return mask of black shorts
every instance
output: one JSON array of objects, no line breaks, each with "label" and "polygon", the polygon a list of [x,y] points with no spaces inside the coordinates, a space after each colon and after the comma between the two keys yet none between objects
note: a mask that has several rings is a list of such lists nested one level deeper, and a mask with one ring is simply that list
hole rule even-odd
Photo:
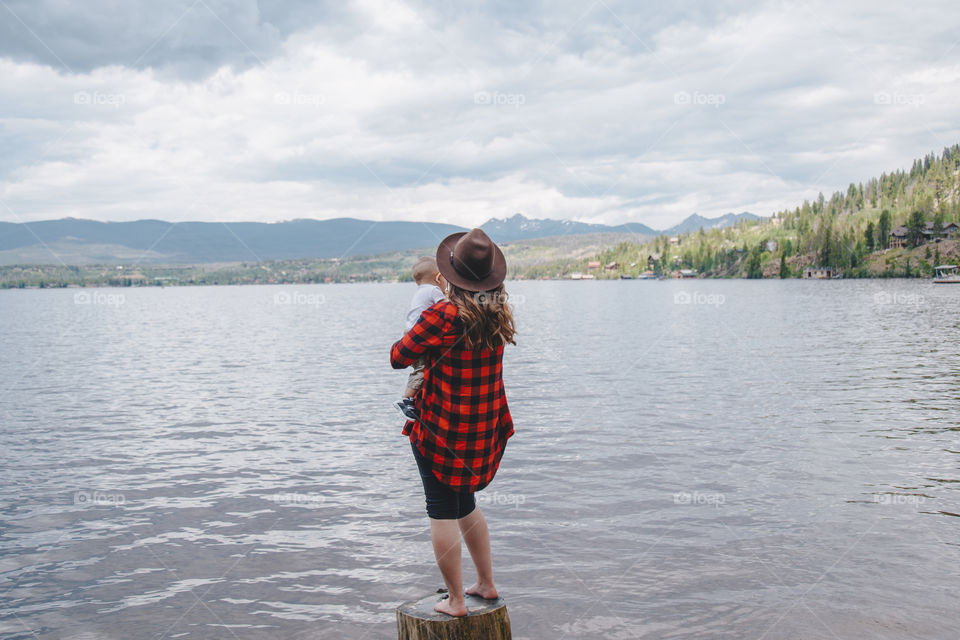
[{"label": "black shorts", "polygon": [[474,493],[461,493],[456,491],[440,482],[433,473],[428,463],[423,457],[415,444],[411,442],[413,453],[417,463],[423,486],[426,502],[426,509],[429,517],[435,519],[458,519],[469,515],[476,507]]}]

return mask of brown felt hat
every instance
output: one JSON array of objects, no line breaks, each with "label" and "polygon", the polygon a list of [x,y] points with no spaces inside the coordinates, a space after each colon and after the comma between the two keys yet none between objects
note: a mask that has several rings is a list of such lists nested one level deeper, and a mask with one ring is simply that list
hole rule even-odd
[{"label": "brown felt hat", "polygon": [[502,252],[483,230],[475,228],[467,232],[457,232],[446,237],[439,245],[436,256],[437,266],[442,276],[449,282],[463,289],[476,292],[494,289],[502,283],[506,275],[506,261]]}]

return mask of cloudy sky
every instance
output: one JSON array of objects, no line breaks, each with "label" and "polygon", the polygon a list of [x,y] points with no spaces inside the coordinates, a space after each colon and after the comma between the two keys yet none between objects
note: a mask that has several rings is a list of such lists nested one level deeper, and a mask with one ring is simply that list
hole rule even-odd
[{"label": "cloudy sky", "polygon": [[339,217],[445,221],[469,226],[513,214],[612,223],[637,221],[662,229],[694,212],[709,216],[745,210],[764,215],[894,168],[906,168],[914,158],[960,141],[960,15],[953,0],[908,3],[848,2],[646,2],[626,1],[474,2],[262,0],[0,0],[0,221],[22,222],[70,216],[103,220],[276,220]]}]

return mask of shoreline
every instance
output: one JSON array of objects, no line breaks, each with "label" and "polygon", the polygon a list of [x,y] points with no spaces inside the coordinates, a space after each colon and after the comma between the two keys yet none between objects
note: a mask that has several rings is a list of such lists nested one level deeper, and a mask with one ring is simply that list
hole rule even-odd
[{"label": "shoreline", "polygon": [[[324,282],[306,281],[260,282],[208,282],[150,283],[132,282],[128,284],[97,282],[34,285],[12,286],[8,283],[0,283],[0,291],[27,291],[72,289],[70,290],[103,289],[153,289],[203,287],[260,286],[296,286],[382,284],[410,285],[413,281],[394,280],[359,279],[353,280]],[[805,278],[751,278],[731,276],[711,276],[696,278],[655,278],[645,279],[612,277],[608,278],[581,279],[563,278],[507,278],[506,283],[533,282],[691,282],[716,281],[803,281],[816,282],[859,281],[912,281],[934,283],[932,278],[925,276],[876,276],[827,279]]]}]

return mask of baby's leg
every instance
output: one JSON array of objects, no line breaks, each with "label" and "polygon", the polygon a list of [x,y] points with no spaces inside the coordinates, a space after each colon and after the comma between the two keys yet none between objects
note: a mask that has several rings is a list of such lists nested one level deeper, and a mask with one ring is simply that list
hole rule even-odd
[{"label": "baby's leg", "polygon": [[416,362],[413,366],[413,370],[409,376],[406,385],[403,397],[408,398],[414,397],[422,386],[423,382],[424,361],[421,359]]}]

